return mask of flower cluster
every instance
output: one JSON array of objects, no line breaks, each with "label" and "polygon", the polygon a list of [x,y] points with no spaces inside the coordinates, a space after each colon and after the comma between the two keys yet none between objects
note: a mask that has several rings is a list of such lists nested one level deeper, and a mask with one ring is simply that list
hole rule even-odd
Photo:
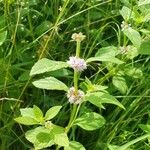
[{"label": "flower cluster", "polygon": [[128,52],[129,48],[129,46],[123,46],[119,48],[121,54],[126,54]]},{"label": "flower cluster", "polygon": [[131,27],[131,24],[126,23],[128,22],[123,21],[121,25],[122,31]]},{"label": "flower cluster", "polygon": [[80,32],[81,33],[76,33],[72,34],[72,37],[70,37],[74,40],[72,41],[81,42],[82,41],[87,37],[84,35]]},{"label": "flower cluster", "polygon": [[82,102],[84,97],[84,92],[80,90],[79,90],[76,92],[74,87],[71,87],[68,91],[67,96],[69,100],[70,103],[73,104],[78,104]]},{"label": "flower cluster", "polygon": [[70,57],[69,56],[69,61],[66,62],[76,71],[82,71],[86,69],[87,67],[85,60],[77,57],[76,56]]}]

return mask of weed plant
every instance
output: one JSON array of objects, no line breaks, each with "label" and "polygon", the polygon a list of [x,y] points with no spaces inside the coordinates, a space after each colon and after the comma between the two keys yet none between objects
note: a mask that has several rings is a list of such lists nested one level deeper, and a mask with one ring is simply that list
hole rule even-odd
[{"label": "weed plant", "polygon": [[[150,56],[150,0],[48,0],[0,0],[0,96],[0,150],[56,149],[75,150],[83,149],[92,150],[149,150],[150,126],[150,104],[149,100],[150,96]],[[84,59],[86,64],[86,70],[75,72],[70,63],[68,65],[69,57],[74,57],[78,49],[80,49],[80,58]],[[80,91],[83,96],[81,103],[77,104],[67,101],[71,97],[67,94],[72,86],[75,86],[76,94]],[[87,37],[80,43],[81,47],[79,48],[78,42],[72,41],[71,36],[75,33],[81,33]],[[47,133],[52,131],[51,127],[57,129],[49,134]],[[42,128],[37,132],[33,132],[38,128]],[[54,133],[54,137],[49,136]]]}]

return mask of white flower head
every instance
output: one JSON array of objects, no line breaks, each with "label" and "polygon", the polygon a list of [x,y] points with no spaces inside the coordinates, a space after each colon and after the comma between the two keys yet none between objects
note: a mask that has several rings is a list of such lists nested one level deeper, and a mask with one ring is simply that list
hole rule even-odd
[{"label": "white flower head", "polygon": [[76,71],[80,71],[78,72],[85,70],[87,67],[85,60],[77,57],[75,56],[71,56],[73,57],[69,57],[69,61],[66,62]]},{"label": "white flower head", "polygon": [[68,90],[67,97],[68,98],[70,103],[73,104],[78,104],[82,102],[85,94],[84,93],[83,91],[79,90],[76,92],[74,87],[72,87]]},{"label": "white flower head", "polygon": [[82,41],[87,37],[84,35],[80,32],[81,33],[76,33],[72,34],[71,39],[72,37],[73,41],[80,42]]},{"label": "white flower head", "polygon": [[121,25],[122,31],[131,27],[131,24],[126,23],[128,22],[123,21]]}]

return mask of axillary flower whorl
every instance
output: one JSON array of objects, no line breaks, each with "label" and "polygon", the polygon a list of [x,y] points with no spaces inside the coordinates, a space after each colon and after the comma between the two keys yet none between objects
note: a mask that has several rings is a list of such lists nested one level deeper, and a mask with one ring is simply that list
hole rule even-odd
[{"label": "axillary flower whorl", "polygon": [[85,94],[84,93],[83,91],[79,90],[76,92],[74,87],[72,87],[68,90],[67,97],[68,98],[70,103],[73,104],[78,104],[82,102]]},{"label": "axillary flower whorl", "polygon": [[85,60],[77,57],[75,56],[71,56],[73,57],[69,57],[69,61],[66,62],[70,65],[71,69],[72,67],[75,71],[79,71],[80,72],[86,69],[87,67]]}]

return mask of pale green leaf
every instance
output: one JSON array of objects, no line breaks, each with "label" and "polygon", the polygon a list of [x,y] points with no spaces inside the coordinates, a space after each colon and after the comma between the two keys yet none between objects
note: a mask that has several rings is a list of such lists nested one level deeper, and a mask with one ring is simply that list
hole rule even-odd
[{"label": "pale green leaf", "polygon": [[98,107],[102,107],[103,102],[104,103],[113,104],[119,106],[121,108],[125,109],[123,105],[113,96],[107,93],[99,92],[94,92],[92,93],[87,93],[85,96],[85,100],[86,100]]},{"label": "pale green leaf", "polygon": [[78,142],[74,141],[70,141],[69,144],[69,146],[65,147],[64,146],[64,150],[86,150],[83,146],[83,145]]},{"label": "pale green leaf", "polygon": [[43,119],[43,114],[39,107],[38,108],[35,104],[33,107],[33,109],[34,115],[37,121],[38,120],[40,123]]},{"label": "pale green leaf", "polygon": [[69,141],[68,137],[66,133],[59,133],[61,134],[56,134],[54,137],[54,142],[60,146],[69,146]]},{"label": "pale green leaf", "polygon": [[121,64],[125,63],[117,58],[113,57],[108,57],[108,58],[105,56],[100,56],[98,57],[92,57],[87,59],[86,61],[87,63],[95,61],[100,61],[104,62],[102,61],[107,62],[111,62],[117,64]]},{"label": "pale green leaf", "polygon": [[50,90],[61,90],[68,91],[68,88],[64,83],[53,77],[45,77],[47,78],[40,79],[33,82],[33,85],[38,88]]},{"label": "pale green leaf", "polygon": [[150,0],[139,0],[138,2],[138,6],[146,5],[150,5]]},{"label": "pale green leaf", "polygon": [[144,40],[146,41],[142,42],[141,47],[140,45],[139,53],[142,54],[146,55],[150,55],[150,40]]},{"label": "pale green leaf", "polygon": [[6,39],[7,35],[7,31],[0,31],[0,46],[3,44]]},{"label": "pale green leaf", "polygon": [[81,116],[75,120],[74,125],[77,125],[86,130],[90,131],[95,130],[100,128],[105,124],[105,120],[101,115],[94,112],[89,112],[91,113],[86,113]]},{"label": "pale green leaf", "polygon": [[63,106],[53,106],[55,107],[51,107],[46,113],[44,118],[45,120],[49,120],[55,117],[58,113],[62,107]]},{"label": "pale green leaf", "polygon": [[46,127],[38,127],[32,130],[27,131],[25,135],[25,136],[27,139],[29,141],[34,144],[34,148],[37,149],[41,149],[49,147],[53,145],[54,144],[53,135],[51,135],[50,130],[45,128]]},{"label": "pale green leaf", "polygon": [[125,6],[124,5],[120,11],[120,13],[124,19],[125,20],[129,20],[131,18],[135,18],[135,15],[133,11],[127,7]]},{"label": "pale green leaf", "polygon": [[25,117],[23,116],[34,118],[35,116],[34,115],[33,108],[21,108],[20,111],[22,116]]},{"label": "pale green leaf", "polygon": [[130,27],[128,28],[123,30],[123,32],[130,40],[136,48],[140,48],[141,42],[142,38],[141,40],[141,36],[138,31],[135,30]]},{"label": "pale green leaf", "polygon": [[38,74],[39,74],[43,73],[57,70],[68,67],[68,66],[67,62],[57,61],[50,60],[46,58],[44,58],[35,63],[31,70],[30,75],[31,76]]},{"label": "pale green leaf", "polygon": [[121,76],[115,76],[112,78],[112,82],[115,87],[123,94],[125,94],[127,92],[128,88],[128,86],[127,86],[125,78]]},{"label": "pale green leaf", "polygon": [[33,125],[38,124],[40,123],[36,120],[30,117],[25,116],[23,117],[19,117],[14,119],[15,121],[21,124],[26,125]]}]

